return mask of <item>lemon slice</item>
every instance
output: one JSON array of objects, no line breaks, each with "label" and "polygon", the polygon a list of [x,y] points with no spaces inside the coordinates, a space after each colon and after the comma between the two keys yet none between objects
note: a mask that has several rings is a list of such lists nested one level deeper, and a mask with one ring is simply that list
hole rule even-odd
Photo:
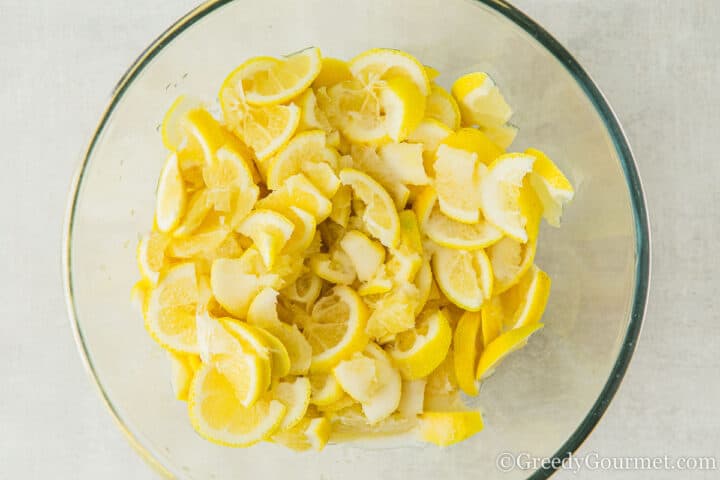
[{"label": "lemon slice", "polygon": [[365,401],[361,402],[362,410],[370,425],[375,424],[389,417],[399,406],[401,395],[401,378],[399,372],[394,368],[388,355],[384,350],[374,343],[369,343],[363,351],[363,355],[373,360],[375,364],[375,384],[371,395]]},{"label": "lemon slice", "polygon": [[286,376],[289,373],[291,362],[287,349],[281,341],[267,330],[257,325],[249,325],[243,322],[235,321],[229,319],[221,319],[221,323],[230,333],[234,335],[249,349],[256,355],[270,362],[271,376],[277,378]]},{"label": "lemon slice", "polygon": [[352,74],[346,61],[330,57],[322,57],[322,66],[320,72],[314,81],[312,86],[315,88],[322,87],[328,87],[341,82],[352,79]]},{"label": "lemon slice", "polygon": [[198,285],[194,263],[182,263],[169,269],[149,296],[145,320],[145,325],[151,336],[163,347],[176,352],[198,354],[197,335],[195,317],[196,309],[199,299]]},{"label": "lemon slice", "polygon": [[294,104],[284,105],[270,105],[262,107],[255,107],[248,104],[243,92],[238,92],[234,87],[231,73],[221,88],[219,95],[220,103],[226,124],[234,134],[252,149],[259,162],[258,166],[263,169],[264,161],[289,141],[297,129],[300,121],[300,108]]},{"label": "lemon slice", "polygon": [[284,216],[272,210],[265,210],[259,209],[252,212],[246,217],[238,227],[237,231],[251,238],[262,257],[264,263],[267,268],[272,268],[279,253],[291,237],[294,229],[294,224]]},{"label": "lemon slice", "polygon": [[192,425],[201,436],[212,442],[227,446],[238,447],[246,447],[268,438],[278,429],[285,415],[286,407],[277,400],[260,399],[249,407],[243,405],[242,395],[255,378],[255,370],[252,366],[252,355],[238,356],[232,368],[221,369],[217,366],[204,364],[195,375],[190,389],[189,404],[189,413]]},{"label": "lemon slice", "polygon": [[444,447],[460,442],[474,435],[482,430],[484,425],[480,412],[476,411],[463,411],[459,412],[426,412],[421,415],[420,428],[420,435],[422,440],[428,442]]},{"label": "lemon slice", "polygon": [[425,306],[429,298],[433,282],[433,278],[431,266],[429,261],[427,258],[423,258],[422,262],[413,282],[418,292],[418,297],[417,304],[415,308],[415,314],[418,315]]},{"label": "lemon slice", "polygon": [[435,188],[437,195],[439,208],[445,215],[457,221],[465,223],[478,223],[481,203],[480,180],[478,168],[477,154],[444,145],[440,145],[437,150],[433,169],[435,173]]},{"label": "lemon slice", "polygon": [[319,299],[313,307],[311,320],[305,327],[303,332],[311,345],[313,354],[310,368],[312,372],[328,372],[338,363],[363,348],[367,342],[365,327],[368,315],[366,306],[354,290],[345,286],[336,286],[325,296]]},{"label": "lemon slice", "polygon": [[253,329],[270,351],[272,364],[272,375],[275,377],[282,378],[289,374],[291,369],[292,363],[289,353],[282,341],[265,329],[255,325]]},{"label": "lemon slice", "polygon": [[297,174],[288,178],[280,188],[274,191],[264,198],[258,201],[257,208],[261,208],[279,211],[287,211],[293,206],[300,208],[314,216],[318,224],[327,218],[332,210],[332,206],[329,200],[302,174]]},{"label": "lemon slice", "polygon": [[380,144],[389,141],[388,132],[379,91],[381,85],[365,85],[354,79],[341,82],[326,89],[321,87],[316,93],[318,106],[332,126],[336,128],[350,141],[356,143]]},{"label": "lemon slice", "polygon": [[511,124],[505,124],[505,125],[486,127],[481,129],[489,139],[499,147],[504,150],[508,149],[515,139],[519,131],[518,127]]},{"label": "lemon slice", "polygon": [[[217,319],[223,329],[232,335],[239,344],[242,352],[258,359],[258,369],[260,380],[258,392],[263,392],[265,392],[271,384],[273,375],[272,366],[277,362],[273,357],[271,353],[271,345],[262,334],[258,333],[256,329],[242,322],[229,317],[225,317]],[[228,353],[212,343],[212,338],[209,344],[206,348],[209,355],[213,362],[217,362],[216,358],[227,354]],[[205,320],[199,320],[199,322],[206,322],[204,327],[198,326],[199,331],[200,341],[208,342],[207,325],[208,325],[207,314],[201,313],[205,316]],[[253,402],[259,397],[260,393],[251,401]],[[208,328],[215,334],[213,327]],[[235,351],[231,353],[235,356]],[[214,321],[211,318],[209,322]]]},{"label": "lemon slice", "polygon": [[499,363],[508,355],[526,345],[529,337],[544,326],[542,323],[533,323],[511,330],[500,335],[487,346],[483,351],[479,360],[476,375],[476,379],[484,379],[491,375]]},{"label": "lemon slice", "polygon": [[185,215],[180,223],[173,232],[173,237],[185,237],[191,234],[203,223],[213,206],[208,197],[208,191],[204,188],[193,193],[188,202]]},{"label": "lemon slice", "polygon": [[362,282],[366,282],[372,278],[383,263],[385,259],[385,250],[379,242],[372,240],[362,233],[356,230],[351,230],[346,233],[339,242],[342,249],[350,258],[358,278]]},{"label": "lemon slice", "polygon": [[433,118],[441,122],[452,130],[457,130],[460,126],[461,116],[458,104],[452,95],[443,88],[436,84],[432,84],[430,93],[427,98],[425,116],[429,118]]},{"label": "lemon slice", "polygon": [[527,149],[525,153],[534,157],[533,171],[530,178],[533,187],[537,193],[542,204],[543,210],[543,217],[547,220],[550,225],[557,227],[560,225],[560,218],[562,214],[563,206],[573,198],[574,194],[574,189],[568,180],[556,165],[543,152],[533,149]]},{"label": "lemon slice", "polygon": [[328,442],[332,428],[331,423],[327,418],[323,417],[314,418],[304,417],[300,422],[290,429],[276,433],[272,437],[272,441],[296,451],[304,451],[312,449],[320,452]]},{"label": "lemon slice", "polygon": [[192,355],[179,354],[172,352],[168,352],[168,357],[171,364],[171,382],[173,391],[176,399],[183,401],[187,401],[191,382],[195,371],[195,367],[199,365],[199,357]]},{"label": "lemon slice", "polygon": [[467,251],[437,247],[432,258],[432,266],[438,286],[447,298],[456,305],[468,311],[479,311],[484,301],[491,297],[493,286],[493,275],[489,259],[483,250]]},{"label": "lemon slice", "polygon": [[310,374],[309,379],[311,386],[311,392],[310,403],[319,406],[326,406],[338,401],[343,397],[344,392],[340,384],[336,379],[334,374],[318,373],[320,374]]},{"label": "lemon slice", "polygon": [[401,388],[401,398],[398,407],[398,411],[403,417],[413,418],[422,413],[424,408],[424,397],[427,380],[424,378],[414,380],[403,380]]},{"label": "lemon slice", "polygon": [[291,325],[280,320],[278,313],[277,297],[278,292],[271,288],[265,288],[256,295],[249,306],[246,321],[257,328],[265,331],[281,342],[287,352],[290,364],[287,374],[294,375],[304,375],[310,367],[312,352],[311,346],[295,325]]},{"label": "lemon slice", "polygon": [[[481,314],[477,312],[464,312],[460,318],[456,327],[453,339],[453,359],[457,381],[460,388],[468,395],[474,396],[478,394],[478,387],[475,381],[475,369],[478,356],[478,335],[481,330]],[[480,339],[480,345],[482,345],[482,339]]]},{"label": "lemon slice", "polygon": [[508,313],[507,319],[509,328],[518,328],[529,324],[533,324],[540,321],[549,297],[551,282],[550,277],[536,266],[533,266],[520,280],[517,284],[502,295],[502,300],[504,311]]},{"label": "lemon slice", "polygon": [[165,252],[170,240],[168,236],[159,232],[154,231],[142,236],[137,247],[137,260],[139,269],[142,276],[150,281],[151,285],[157,283],[160,271],[164,264],[165,258]]},{"label": "lemon slice", "polygon": [[342,361],[334,367],[333,373],[340,386],[346,393],[359,402],[365,402],[370,400],[378,387],[377,382],[377,365],[374,359],[357,352],[351,358]]},{"label": "lemon slice", "polygon": [[244,318],[252,301],[259,292],[265,287],[278,285],[279,281],[278,275],[270,273],[263,267],[261,258],[259,267],[256,262],[250,262],[250,256],[259,255],[256,250],[252,249],[246,251],[240,258],[236,259],[219,258],[214,261],[212,265],[210,278],[213,295],[220,305],[233,315],[239,318]]},{"label": "lemon slice", "polygon": [[316,96],[312,88],[309,88],[298,97],[296,102],[300,109],[300,118],[298,128],[298,132],[320,129],[330,135],[338,132],[332,126],[324,112],[319,107]]},{"label": "lemon slice", "polygon": [[474,128],[465,127],[458,130],[445,138],[441,143],[454,148],[477,154],[477,160],[486,165],[490,165],[496,158],[503,154],[503,150],[499,147],[481,130]]},{"label": "lemon slice", "polygon": [[380,90],[380,103],[386,114],[385,124],[389,138],[395,142],[404,141],[417,127],[425,115],[426,99],[424,95],[414,82],[404,77],[395,77],[387,80],[385,85]]},{"label": "lemon slice", "polygon": [[362,218],[371,234],[387,247],[396,247],[400,239],[400,227],[398,215],[393,202],[386,190],[376,181],[366,174],[358,170],[352,169],[343,169],[340,173],[340,179],[343,184],[351,187],[356,198],[365,203],[365,209]]},{"label": "lemon slice", "polygon": [[482,332],[483,347],[485,348],[503,332],[505,320],[504,321],[505,315],[501,296],[493,296],[490,300],[484,303],[481,310]]},{"label": "lemon slice", "polygon": [[445,247],[459,249],[473,250],[487,247],[499,241],[503,235],[501,231],[481,218],[475,224],[469,224],[456,221],[448,217],[441,212],[437,204],[437,195],[432,187],[428,186],[421,191],[413,206],[415,212],[421,224],[422,231],[434,242]]},{"label": "lemon slice", "polygon": [[427,78],[428,76],[429,81],[433,81],[441,74],[438,70],[433,67],[428,65],[424,65],[424,68],[426,72]]},{"label": "lemon slice", "polygon": [[533,264],[536,250],[536,241],[531,240],[523,244],[509,237],[505,237],[488,248],[487,253],[492,266],[495,281],[494,286],[494,293],[499,294],[514,286]]},{"label": "lemon slice", "polygon": [[230,213],[233,217],[232,222],[237,223],[251,210],[254,205],[259,193],[253,177],[253,169],[241,153],[230,145],[226,144],[215,152],[216,161],[203,167],[203,177],[206,188],[207,201],[219,212]]},{"label": "lemon slice", "polygon": [[247,61],[230,74],[224,82],[230,85],[237,91],[243,92],[246,100],[249,104],[259,106],[280,104],[287,102],[300,94],[313,82],[320,72],[322,64],[320,49],[313,47],[301,51],[278,60],[267,57],[256,57]]},{"label": "lemon slice", "polygon": [[370,422],[360,405],[352,405],[343,409],[328,414],[332,427],[331,440],[338,442],[351,441],[355,441],[361,439],[374,439],[402,434],[411,430],[417,426],[417,419],[403,416],[398,413],[394,413],[376,422]]},{"label": "lemon slice", "polygon": [[186,237],[174,238],[169,244],[166,250],[168,256],[176,258],[189,259],[202,256],[217,249],[223,243],[230,233],[230,230],[226,227],[215,224],[210,224],[208,226],[198,229],[194,235]]},{"label": "lemon slice", "polygon": [[196,98],[185,95],[181,95],[175,99],[167,111],[161,123],[161,135],[164,146],[171,151],[179,151],[187,146],[187,134],[184,123],[188,113],[192,111],[205,108],[203,102]]},{"label": "lemon slice", "polygon": [[343,285],[348,285],[353,283],[356,277],[356,274],[351,257],[341,249],[334,249],[329,253],[316,253],[310,256],[309,261],[309,267],[313,273],[322,279],[334,284]]},{"label": "lemon slice", "polygon": [[163,232],[169,232],[177,225],[184,213],[187,199],[183,180],[179,169],[177,155],[171,154],[166,161],[161,172],[157,188],[157,202],[156,206],[155,219],[158,229]]},{"label": "lemon slice", "polygon": [[353,76],[368,84],[381,80],[386,80],[399,77],[412,81],[423,96],[427,96],[430,92],[430,85],[425,67],[414,57],[404,51],[384,48],[375,48],[361,53],[349,62],[349,68]]},{"label": "lemon slice", "polygon": [[528,242],[528,233],[525,229],[529,219],[521,212],[520,195],[524,176],[531,172],[533,167],[534,157],[520,154],[506,154],[497,158],[489,168],[481,183],[481,194],[482,210],[486,219],[512,238],[522,243]]},{"label": "lemon slice", "polygon": [[423,158],[425,166],[425,170],[428,175],[434,176],[433,164],[434,162],[434,155],[440,143],[453,133],[451,129],[441,122],[433,118],[425,118],[421,121],[413,132],[411,132],[406,141],[408,142],[421,144],[423,151]]},{"label": "lemon slice", "polygon": [[276,154],[270,162],[267,174],[267,186],[272,190],[277,190],[289,177],[302,172],[312,181],[314,175],[324,183],[313,182],[323,193],[328,199],[334,195],[339,185],[339,181],[332,170],[325,174],[326,179],[319,176],[323,174],[318,170],[319,164],[323,164],[334,167],[337,163],[337,154],[326,145],[326,134],[321,130],[312,130],[298,134],[284,147]]},{"label": "lemon slice", "polygon": [[287,287],[283,289],[282,294],[290,300],[306,305],[310,309],[320,294],[323,283],[322,279],[310,271],[309,271],[302,274],[297,280]]},{"label": "lemon slice", "polygon": [[439,311],[432,311],[419,319],[415,328],[398,334],[395,341],[390,346],[389,353],[394,362],[398,367],[404,379],[413,380],[425,377],[440,365],[446,356],[452,340],[452,331],[446,315]]},{"label": "lemon slice", "polygon": [[511,118],[512,110],[509,106],[491,78],[485,72],[474,72],[458,78],[453,85],[451,90],[460,107],[463,120],[466,124],[487,127],[499,126],[504,124]]},{"label": "lemon slice", "polygon": [[286,413],[279,427],[279,431],[284,431],[292,428],[300,422],[304,417],[310,403],[311,386],[309,380],[304,377],[298,377],[291,381],[282,381],[277,384],[272,392],[272,397],[282,403],[286,406]]},{"label": "lemon slice", "polygon": [[344,228],[347,228],[351,212],[352,190],[349,186],[341,185],[338,189],[336,193],[332,198],[332,210],[329,217],[334,222]]},{"label": "lemon slice", "polygon": [[380,298],[375,302],[367,323],[367,333],[370,337],[378,340],[391,337],[400,332],[408,330],[415,326],[415,310],[419,296],[419,292],[413,284],[401,283]]}]

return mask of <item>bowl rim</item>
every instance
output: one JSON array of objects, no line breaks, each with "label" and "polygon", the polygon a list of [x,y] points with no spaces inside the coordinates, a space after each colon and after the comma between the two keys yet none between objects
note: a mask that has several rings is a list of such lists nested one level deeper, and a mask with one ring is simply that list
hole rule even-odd
[{"label": "bowl rim", "polygon": [[[616,115],[597,85],[564,46],[528,15],[505,0],[472,0],[493,10],[520,27],[556,58],[572,76],[596,109],[612,140],[623,171],[629,192],[635,228],[635,277],[633,298],[628,326],[619,353],[608,378],[598,397],[580,424],[550,460],[530,475],[527,480],[546,480],[554,473],[563,458],[573,455],[588,437],[604,414],[622,382],[637,344],[642,327],[649,292],[651,247],[649,220],[642,184],[631,148]],[[98,374],[91,360],[88,348],[80,326],[73,293],[72,256],[71,248],[74,219],[83,177],[100,135],[125,92],[135,78],[156,55],[175,38],[198,21],[219,8],[236,0],[210,0],[186,13],[161,34],[142,52],[118,81],[95,129],[72,181],[65,218],[62,249],[62,266],[66,308],[79,353],[87,371],[111,415],[132,446],[151,467],[167,478],[180,478],[142,443],[125,423],[103,387]]]}]

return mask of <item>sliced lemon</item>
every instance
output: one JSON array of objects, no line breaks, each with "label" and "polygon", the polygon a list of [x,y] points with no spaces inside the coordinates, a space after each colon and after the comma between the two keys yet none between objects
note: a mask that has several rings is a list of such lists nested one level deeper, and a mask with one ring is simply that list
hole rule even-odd
[{"label": "sliced lemon", "polygon": [[534,157],[521,154],[506,154],[497,158],[489,168],[481,183],[481,194],[482,210],[486,219],[512,238],[522,243],[528,242],[528,233],[525,229],[529,219],[521,211],[520,196],[524,177],[531,172],[533,167]]},{"label": "sliced lemon", "polygon": [[389,138],[395,142],[402,142],[415,130],[425,115],[426,99],[424,95],[414,82],[404,77],[395,77],[387,80],[385,85],[380,90],[380,103],[385,112],[385,124]]},{"label": "sliced lemon", "polygon": [[298,128],[299,132],[318,129],[325,131],[328,134],[339,133],[331,125],[325,113],[319,108],[316,96],[312,88],[309,88],[299,96],[296,102],[300,108],[301,113]]},{"label": "sliced lemon", "polygon": [[187,401],[190,387],[195,370],[193,366],[196,361],[190,359],[198,357],[189,355],[179,354],[172,352],[168,352],[168,357],[171,364],[171,382],[173,391],[176,399],[183,401]]},{"label": "sliced lemon", "polygon": [[[326,133],[321,130],[310,130],[297,135],[270,160],[267,176],[267,186],[272,190],[277,190],[290,177],[299,173],[304,173],[311,181],[315,175],[323,183],[313,182],[323,193],[328,199],[334,195],[339,185],[339,181],[331,168],[322,178],[318,163],[333,167],[337,164],[337,155],[326,143]],[[327,190],[323,189],[325,185]]]},{"label": "sliced lemon", "polygon": [[358,170],[352,169],[343,169],[340,173],[340,178],[342,183],[351,187],[355,196],[366,205],[362,217],[371,234],[387,247],[396,247],[400,239],[400,227],[398,215],[393,202],[386,190],[376,181],[366,174]]},{"label": "sliced lemon", "polygon": [[243,256],[237,259],[220,258],[215,260],[212,265],[210,278],[213,295],[223,308],[236,317],[245,318],[249,307],[253,299],[264,287],[275,286],[279,283],[278,275],[269,273],[262,264],[258,266],[256,262],[250,262],[250,257],[257,253],[258,260],[262,261],[257,250],[252,249],[246,251]]},{"label": "sliced lemon", "polygon": [[420,435],[422,440],[428,442],[444,447],[464,440],[474,435],[482,430],[484,425],[480,412],[476,411],[462,411],[458,412],[426,412],[421,415],[420,428]]},{"label": "sliced lemon", "polygon": [[302,274],[297,280],[287,287],[283,289],[282,294],[289,299],[302,304],[310,309],[319,296],[323,283],[321,278],[309,271]]},{"label": "sliced lemon", "polygon": [[227,227],[213,223],[197,229],[194,235],[172,239],[166,250],[168,256],[176,258],[189,259],[206,255],[220,247],[231,232]]},{"label": "sliced lemon", "polygon": [[169,269],[151,293],[149,298],[145,320],[145,325],[151,336],[163,347],[176,352],[194,354],[198,354],[197,335],[195,318],[196,310],[199,299],[198,283],[194,263],[181,263]]},{"label": "sliced lemon", "polygon": [[467,251],[437,247],[432,258],[432,266],[438,286],[448,299],[454,304],[468,311],[479,311],[484,301],[491,297],[493,286],[493,276],[490,261],[483,250]]},{"label": "sliced lemon", "polygon": [[427,258],[423,258],[422,262],[413,282],[418,291],[418,297],[417,304],[415,308],[415,314],[418,315],[425,306],[429,298],[433,282],[433,278],[431,266],[429,261]]},{"label": "sliced lemon", "polygon": [[294,224],[284,216],[274,211],[270,210],[257,209],[251,212],[240,224],[237,231],[251,238],[262,257],[264,263],[267,268],[272,268],[278,255],[290,238],[294,230]]},{"label": "sliced lemon", "polygon": [[184,213],[187,201],[184,184],[179,168],[177,154],[171,154],[166,161],[161,172],[157,188],[157,199],[155,217],[156,224],[159,230],[163,232],[169,232],[177,225]]},{"label": "sliced lemon", "polygon": [[363,355],[373,360],[375,364],[375,383],[372,394],[365,401],[361,402],[362,410],[370,425],[375,424],[389,417],[399,406],[401,395],[401,378],[399,372],[394,368],[388,355],[384,350],[374,343],[369,343],[363,351]]},{"label": "sliced lemon", "polygon": [[357,352],[350,358],[342,361],[335,366],[333,370],[333,374],[341,387],[346,393],[359,402],[365,402],[370,400],[378,387],[377,382],[377,365],[374,359]]},{"label": "sliced lemon", "polygon": [[429,179],[424,168],[422,152],[422,146],[416,144],[402,143],[389,143],[378,147],[377,151],[381,164],[374,169],[379,174],[386,175],[398,182],[411,185],[428,185]]},{"label": "sliced lemon", "polygon": [[373,309],[367,323],[367,332],[370,337],[378,340],[391,338],[398,333],[413,328],[415,324],[415,309],[418,301],[419,293],[414,284],[401,283],[382,295],[372,305]]},{"label": "sliced lemon", "polygon": [[460,127],[461,117],[459,107],[454,97],[442,87],[432,83],[430,93],[427,98],[425,116],[429,118],[433,118],[441,122],[452,130],[456,130]]},{"label": "sliced lemon", "polygon": [[402,172],[402,168],[395,168],[395,165],[382,159],[374,147],[353,145],[351,149],[352,159],[352,163],[351,167],[366,173],[381,184],[387,191],[393,200],[397,209],[403,209],[408,200],[409,196],[409,190],[404,184],[397,173]]},{"label": "sliced lemon", "polygon": [[300,108],[294,104],[284,105],[270,105],[262,107],[256,107],[249,105],[243,92],[236,90],[234,84],[233,73],[224,82],[219,94],[219,98],[225,121],[232,132],[253,150],[259,162],[259,166],[262,170],[264,161],[288,142],[297,129],[300,121]]},{"label": "sliced lemon", "polygon": [[477,169],[478,164],[477,154],[440,144],[437,150],[433,169],[435,173],[435,188],[438,198],[438,206],[443,213],[454,220],[465,223],[475,223],[479,221],[479,216],[481,203],[480,180]]},{"label": "sliced lemon", "polygon": [[525,153],[534,157],[533,171],[530,177],[532,185],[538,195],[543,207],[543,217],[547,220],[550,225],[558,227],[560,224],[560,218],[562,214],[563,206],[573,198],[574,194],[574,189],[568,180],[550,158],[541,151],[534,149],[527,149]]},{"label": "sliced lemon", "polygon": [[550,277],[536,266],[534,266],[526,273],[525,273],[518,283],[501,296],[504,310],[507,314],[506,321],[508,328],[518,328],[529,324],[533,324],[540,321],[549,297],[551,282]]},{"label": "sliced lemon", "polygon": [[324,87],[328,87],[341,82],[352,79],[352,74],[346,61],[330,57],[322,57],[322,67],[318,75],[313,83],[313,88]]},{"label": "sliced lemon", "polygon": [[277,384],[272,391],[272,395],[273,399],[278,400],[286,406],[286,413],[280,425],[279,430],[284,431],[292,428],[300,422],[306,414],[310,401],[311,388],[309,380],[304,377],[298,377],[291,381],[282,381]]},{"label": "sliced lemon", "polygon": [[428,65],[424,65],[424,68],[428,77],[429,81],[433,81],[441,74],[438,70],[433,67]]},{"label": "sliced lemon", "polygon": [[332,198],[332,209],[329,218],[342,227],[347,228],[351,212],[352,189],[348,186],[342,184],[338,189],[336,193]]},{"label": "sliced lemon", "polygon": [[163,143],[168,150],[178,152],[187,146],[187,138],[184,123],[188,113],[194,110],[205,108],[203,102],[196,98],[185,95],[181,95],[175,99],[167,111],[161,123],[161,135]]},{"label": "sliced lemon", "polygon": [[408,432],[417,426],[417,419],[403,416],[398,413],[394,413],[376,422],[370,422],[360,405],[352,405],[343,409],[333,412],[327,413],[332,425],[331,440],[338,442],[351,441],[366,438],[374,438],[397,435]]},{"label": "sliced lemon", "polygon": [[258,326],[253,326],[254,330],[268,348],[271,354],[272,370],[272,375],[275,377],[282,378],[289,374],[292,366],[292,362],[288,351],[284,343],[274,335],[267,330]]},{"label": "sliced lemon", "polygon": [[344,392],[340,384],[336,379],[334,374],[321,373],[319,374],[310,374],[309,379],[311,386],[311,393],[310,402],[315,405],[320,406],[326,406],[338,401],[343,397]]},{"label": "sliced lemon", "polygon": [[531,240],[523,244],[509,237],[505,237],[488,248],[487,251],[493,270],[495,280],[494,293],[499,294],[506,291],[517,283],[533,264],[536,250],[536,241]]},{"label": "sliced lemon", "polygon": [[190,197],[187,205],[186,212],[181,222],[173,232],[173,236],[178,237],[184,237],[191,234],[203,223],[213,206],[208,197],[208,191],[204,188],[193,193]]},{"label": "sliced lemon", "polygon": [[485,348],[502,333],[505,321],[505,315],[503,305],[500,296],[493,296],[491,299],[483,304],[481,312],[483,348]]},{"label": "sliced lemon", "polygon": [[[235,447],[247,447],[269,437],[279,428],[287,408],[277,400],[260,399],[248,407],[243,405],[243,394],[248,389],[247,385],[252,383],[256,371],[252,366],[252,355],[238,356],[233,369],[204,364],[195,375],[190,389],[189,404],[189,413],[192,425],[201,436],[215,443]],[[247,360],[247,365],[242,362]]]},{"label": "sliced lemon", "polygon": [[237,224],[251,210],[254,205],[259,193],[253,177],[253,170],[248,161],[243,157],[242,153],[227,143],[215,152],[216,161],[211,164],[207,164],[203,169],[203,177],[206,188],[207,201],[219,212],[232,214],[231,224]]},{"label": "sliced lemon", "polygon": [[446,356],[452,340],[452,331],[447,318],[441,311],[437,310],[428,313],[419,319],[415,328],[398,334],[388,351],[395,364],[399,369],[404,379],[413,380],[427,376],[440,365]]},{"label": "sliced lemon", "polygon": [[[229,332],[239,344],[242,351],[257,358],[259,363],[259,374],[261,377],[259,391],[265,392],[271,384],[273,375],[273,365],[277,365],[278,359],[273,358],[272,349],[272,345],[263,334],[253,327],[244,322],[239,321],[229,317],[224,317],[217,320],[225,331]],[[227,353],[210,343],[207,350],[213,360],[220,355],[224,355]],[[207,341],[207,328],[201,329],[199,326],[199,335],[206,337],[200,340]]]},{"label": "sliced lemon", "polygon": [[313,215],[318,224],[327,218],[332,210],[332,206],[329,200],[302,174],[290,176],[279,189],[274,191],[264,198],[258,201],[257,208],[263,208],[281,212],[289,210],[291,206],[300,208]]},{"label": "sliced lemon", "polygon": [[426,235],[437,244],[450,248],[472,250],[488,247],[501,239],[503,235],[501,231],[481,218],[475,224],[469,224],[456,221],[448,217],[441,212],[437,204],[435,191],[431,186],[427,186],[420,193],[413,206],[418,218],[422,219],[421,228]]},{"label": "sliced lemon", "polygon": [[366,282],[375,276],[376,272],[384,262],[385,258],[385,250],[380,243],[369,238],[364,234],[356,230],[349,230],[342,238],[339,242],[342,249],[350,258],[358,278],[362,282]]},{"label": "sliced lemon", "polygon": [[356,274],[351,257],[341,249],[334,249],[329,253],[317,253],[310,256],[309,261],[309,267],[313,273],[322,279],[334,284],[343,285],[348,285],[353,283],[356,277]]},{"label": "sliced lemon", "polygon": [[464,127],[454,132],[443,140],[442,143],[454,148],[477,154],[477,159],[485,165],[489,165],[499,156],[503,154],[503,150],[499,147],[482,131],[476,128]]},{"label": "sliced lemon", "polygon": [[[475,369],[478,356],[478,335],[481,330],[481,314],[478,312],[464,312],[459,320],[454,333],[453,342],[453,359],[457,381],[460,388],[468,395],[474,396],[478,394],[478,387],[475,380]],[[480,339],[480,345],[482,345],[482,339]]]},{"label": "sliced lemon", "polygon": [[413,132],[411,132],[406,141],[412,143],[417,143],[422,145],[425,170],[428,175],[434,176],[433,166],[435,158],[435,153],[438,147],[452,132],[445,124],[433,118],[425,117],[419,124]]},{"label": "sliced lemon", "polygon": [[313,82],[320,72],[322,59],[319,48],[312,47],[288,56],[280,60],[267,57],[256,57],[247,61],[241,65],[228,76],[225,83],[242,93],[249,104],[259,106],[280,104],[287,102],[300,94]]},{"label": "sliced lemon", "polygon": [[505,125],[485,127],[482,130],[490,140],[504,150],[508,149],[515,139],[519,131],[518,127],[511,124],[505,124]]},{"label": "sliced lemon", "polygon": [[328,442],[332,428],[330,421],[324,417],[311,418],[305,417],[297,424],[288,430],[275,433],[272,437],[272,441],[296,451],[304,451],[312,449],[320,452]]},{"label": "sliced lemon", "polygon": [[380,144],[389,141],[388,132],[380,96],[380,84],[364,85],[359,80],[353,79],[338,83],[326,89],[322,87],[316,91],[318,106],[333,127],[338,129],[350,142],[359,143]]},{"label": "sliced lemon", "polygon": [[353,289],[345,286],[336,286],[325,296],[319,299],[313,307],[311,320],[305,327],[303,332],[310,343],[313,353],[311,367],[311,372],[328,372],[338,363],[363,348],[368,341],[364,331],[368,315],[367,308],[362,300]]},{"label": "sliced lemon", "polygon": [[137,260],[139,269],[142,276],[147,279],[153,284],[157,283],[160,271],[164,264],[165,258],[165,252],[170,240],[168,236],[162,233],[154,231],[142,236],[137,247]]},{"label": "sliced lemon", "polygon": [[492,374],[499,363],[508,355],[526,345],[529,337],[544,326],[542,323],[533,323],[505,332],[492,341],[483,351],[480,357],[476,373],[476,378],[480,380],[486,378]]},{"label": "sliced lemon", "polygon": [[430,92],[430,85],[425,67],[414,57],[404,51],[384,48],[376,48],[361,53],[349,62],[349,68],[352,74],[366,84],[378,81],[401,77],[412,81],[423,96],[427,96]]},{"label": "sliced lemon", "polygon": [[453,85],[451,90],[460,107],[463,120],[466,124],[484,127],[490,127],[503,125],[509,120],[512,114],[512,110],[505,100],[502,94],[489,75],[483,72],[473,72],[457,79]]},{"label": "sliced lemon", "polygon": [[413,380],[405,380],[402,382],[401,393],[401,399],[398,408],[398,413],[405,417],[413,418],[422,413],[424,408],[424,397],[427,380],[424,378]]}]

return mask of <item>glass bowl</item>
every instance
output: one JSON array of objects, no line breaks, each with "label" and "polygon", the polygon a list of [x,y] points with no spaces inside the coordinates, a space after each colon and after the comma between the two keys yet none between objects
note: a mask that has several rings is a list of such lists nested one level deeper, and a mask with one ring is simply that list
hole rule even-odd
[{"label": "glass bowl", "polygon": [[[504,453],[560,458],[575,450],[598,422],[619,385],[632,355],[643,317],[649,281],[649,245],[647,215],[635,163],[618,121],[596,86],[569,53],[543,29],[515,8],[499,0],[394,0],[335,1],[238,0],[209,2],[193,11],[165,32],[139,57],[118,84],[82,161],[70,202],[64,248],[65,278],[69,313],[81,354],[111,413],[142,455],[167,476],[196,479],[253,478],[336,479],[472,478],[548,478],[552,465],[535,471],[515,467],[510,473],[497,459]],[[250,56],[285,54],[314,44],[330,57],[350,58],[365,49],[382,46],[404,49],[443,73],[437,80],[446,87],[453,78],[476,69],[490,72],[516,111],[513,122],[521,129],[514,150],[534,146],[554,157],[576,187],[576,198],[566,210],[562,229],[543,228],[536,262],[553,277],[553,288],[544,318],[546,326],[521,353],[511,356],[483,386],[477,401],[487,423],[484,431],[469,440],[444,450],[433,446],[331,445],[322,452],[299,454],[268,443],[245,449],[227,449],[202,440],[189,425],[185,404],[173,398],[165,354],[148,336],[130,301],[129,292],[138,275],[134,254],[138,236],[152,225],[155,183],[166,155],[157,129],[166,109],[180,92],[211,99],[228,71]]]}]

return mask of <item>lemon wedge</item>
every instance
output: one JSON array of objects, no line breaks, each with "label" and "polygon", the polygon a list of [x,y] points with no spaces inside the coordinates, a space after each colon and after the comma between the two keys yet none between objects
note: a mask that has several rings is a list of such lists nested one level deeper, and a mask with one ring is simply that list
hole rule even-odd
[{"label": "lemon wedge", "polygon": [[427,313],[419,319],[416,328],[399,333],[388,350],[392,359],[399,369],[404,379],[409,380],[415,380],[426,376],[438,367],[446,356],[452,340],[452,331],[447,318],[443,313],[438,310]]}]

